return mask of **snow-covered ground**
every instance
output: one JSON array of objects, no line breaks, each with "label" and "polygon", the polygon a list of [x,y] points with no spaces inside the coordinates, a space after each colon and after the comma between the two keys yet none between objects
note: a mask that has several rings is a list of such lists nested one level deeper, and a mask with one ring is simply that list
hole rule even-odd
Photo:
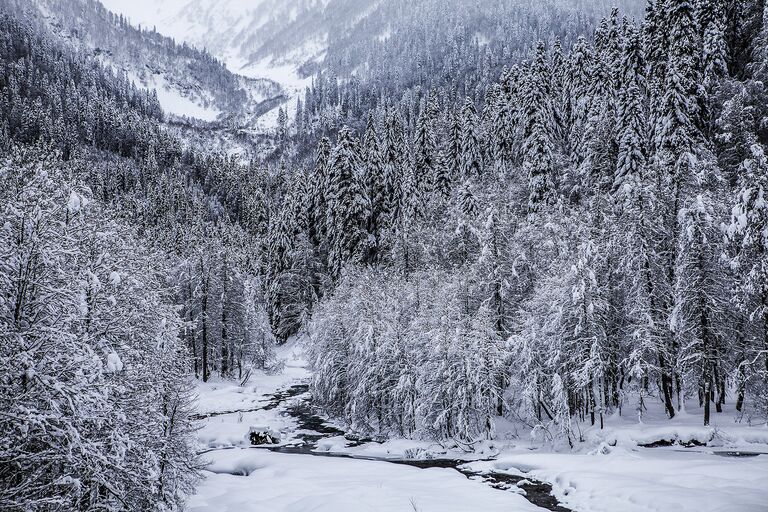
[{"label": "snow-covered ground", "polygon": [[[607,420],[606,429],[584,427],[584,443],[574,451],[555,451],[523,435],[515,436],[511,425],[500,425],[501,439],[480,444],[476,453],[469,455],[437,444],[400,439],[354,446],[341,435],[320,440],[315,452],[332,452],[340,457],[273,452],[249,447],[247,436],[253,425],[282,432],[282,444],[294,444],[299,430],[296,420],[284,413],[287,404],[302,397],[290,398],[282,406],[265,410],[273,393],[308,381],[309,375],[299,346],[293,344],[283,348],[280,355],[287,363],[280,375],[257,374],[243,387],[227,382],[210,382],[199,387],[199,407],[201,414],[241,411],[207,417],[198,435],[209,464],[196,494],[190,499],[189,507],[192,512],[429,511],[451,512],[540,510],[517,492],[497,490],[481,482],[471,480],[453,469],[440,468],[422,469],[375,459],[432,458],[465,458],[471,471],[520,475],[552,484],[555,497],[565,506],[579,512],[756,512],[768,509],[768,428],[734,423],[733,410],[715,416],[713,428],[703,428],[697,411],[684,412],[671,422],[654,409],[645,416],[643,425],[630,417],[615,416]],[[709,446],[645,448],[638,445],[662,440],[707,442]],[[725,456],[725,452],[765,453],[765,455],[742,457]]]},{"label": "snow-covered ground", "polygon": [[[472,481],[452,469],[421,469],[384,462],[274,453],[262,450],[230,450],[216,453],[205,481],[189,504],[190,512],[218,511],[223,512],[310,512],[416,511],[425,512],[469,511],[500,512],[540,510],[515,493],[495,490],[479,482]],[[230,472],[241,472],[249,476],[231,476]]]},{"label": "snow-covered ground", "polygon": [[498,461],[473,463],[473,469],[490,469],[518,474],[524,470],[527,475],[553,484],[553,492],[562,504],[577,511],[604,512],[754,512],[768,510],[768,455],[740,458],[721,457],[708,453],[684,450],[647,449],[636,450],[615,449],[608,453],[577,454],[571,453],[523,453],[501,456]]},{"label": "snow-covered ground", "polygon": [[170,85],[164,76],[157,74],[146,74],[143,78],[129,70],[124,70],[129,80],[133,82],[136,86],[156,91],[158,100],[164,112],[170,114],[180,117],[185,117],[210,122],[216,120],[221,113],[218,109],[210,106],[207,107],[202,105],[203,101],[200,97],[194,98],[190,93],[190,97],[184,95],[177,89]]}]

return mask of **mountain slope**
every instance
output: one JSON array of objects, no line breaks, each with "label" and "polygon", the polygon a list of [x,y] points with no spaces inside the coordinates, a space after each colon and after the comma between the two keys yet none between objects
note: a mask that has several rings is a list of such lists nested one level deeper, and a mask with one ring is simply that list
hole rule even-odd
[{"label": "mountain slope", "polygon": [[185,44],[176,44],[173,40],[154,31],[141,30],[129,24],[124,18],[114,15],[95,0],[36,0],[32,2],[22,2],[18,0],[4,0],[5,4],[18,12],[22,12],[56,35],[70,42],[73,46],[90,51],[104,64],[109,65],[119,72],[124,72],[130,80],[151,90],[156,90],[161,106],[171,116],[192,118],[210,122],[218,120],[230,125],[252,125],[255,119],[265,111],[265,106],[281,100],[282,91],[277,83],[264,79],[251,79],[233,74],[220,62],[209,54]]},{"label": "mountain slope", "polygon": [[[285,79],[285,73],[279,69],[289,64],[296,67],[308,60],[322,56],[327,43],[327,24],[323,14],[329,0],[218,0],[139,0],[128,3],[121,0],[104,0],[105,6],[114,12],[128,17],[132,23],[146,27],[155,26],[163,34],[207,50],[226,63],[233,71],[250,76],[264,76],[270,79],[270,69],[275,74],[271,78]],[[357,3],[366,5],[367,1]]]}]

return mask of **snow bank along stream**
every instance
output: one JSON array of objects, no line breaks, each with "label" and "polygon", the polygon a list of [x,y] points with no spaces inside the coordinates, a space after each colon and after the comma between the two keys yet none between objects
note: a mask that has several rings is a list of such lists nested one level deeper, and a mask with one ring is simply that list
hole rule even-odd
[{"label": "snow bank along stream", "polygon": [[[198,415],[197,419],[202,419],[231,414],[261,410],[273,410],[283,406],[283,413],[297,421],[297,429],[296,438],[288,444],[276,446],[254,446],[249,449],[266,450],[275,453],[373,461],[407,466],[422,469],[450,469],[458,472],[470,479],[482,482],[499,491],[512,491],[523,494],[528,501],[540,508],[556,512],[569,512],[570,509],[563,507],[552,494],[552,486],[546,483],[518,475],[474,470],[469,467],[466,461],[454,459],[408,459],[362,456],[350,454],[316,450],[319,440],[343,436],[351,442],[352,447],[376,441],[369,439],[358,439],[346,436],[345,432],[326,423],[323,419],[312,412],[306,384],[298,384],[266,396],[268,403],[258,408],[230,411],[224,411]],[[249,472],[240,466],[232,471],[223,472],[236,476],[249,476]],[[299,397],[300,401],[288,405],[288,400]],[[218,472],[215,467],[212,472]],[[204,452],[209,453],[217,449]],[[226,447],[217,450],[232,448]]]}]

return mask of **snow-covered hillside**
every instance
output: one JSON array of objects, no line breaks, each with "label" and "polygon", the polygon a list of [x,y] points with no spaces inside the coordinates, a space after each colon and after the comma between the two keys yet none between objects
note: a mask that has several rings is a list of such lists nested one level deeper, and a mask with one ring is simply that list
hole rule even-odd
[{"label": "snow-covered hillside", "polygon": [[[8,0],[11,8],[26,15],[63,42],[93,55],[103,65],[111,67],[118,74],[123,73],[138,86],[156,91],[159,102],[165,112],[174,118],[186,118],[209,122],[218,121],[228,126],[256,127],[260,117],[287,98],[278,83],[264,78],[249,78],[233,73],[212,55],[178,39],[173,39],[148,28],[141,29],[116,16],[96,0],[36,0],[32,1]],[[122,7],[135,7],[133,3],[119,2]],[[138,2],[139,7],[146,8],[149,4]]]},{"label": "snow-covered hillside", "polygon": [[[230,71],[249,79],[279,84],[284,101],[270,103],[270,108],[251,117],[250,126],[260,131],[271,131],[277,123],[278,106],[282,105],[291,113],[297,99],[312,81],[299,70],[304,64],[322,60],[327,46],[327,34],[322,23],[308,30],[306,20],[320,20],[328,0],[136,0],[128,3],[123,0],[102,0],[105,7],[115,13],[123,15],[134,25],[159,32],[175,40],[206,50],[226,65]],[[178,106],[186,103],[183,98],[176,102],[165,101],[171,93],[162,95],[158,89],[161,102],[171,113]],[[210,108],[192,108],[202,120],[216,117]],[[294,25],[301,25],[304,30],[291,30]]]},{"label": "snow-covered hillside", "polygon": [[149,28],[153,27],[167,36],[207,50],[227,64],[232,71],[254,78],[269,78],[284,84],[295,82],[296,70],[301,64],[320,56],[325,51],[326,35],[322,30],[297,32],[284,30],[304,16],[320,17],[328,0],[140,0],[130,2],[119,0],[103,0],[104,5],[113,12],[126,16],[134,24]]}]

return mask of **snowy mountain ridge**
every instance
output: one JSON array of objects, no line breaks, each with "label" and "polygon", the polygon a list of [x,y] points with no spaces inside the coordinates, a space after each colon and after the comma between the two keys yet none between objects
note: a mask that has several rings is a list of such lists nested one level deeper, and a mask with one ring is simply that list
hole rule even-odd
[{"label": "snowy mountain ridge", "polygon": [[256,127],[258,118],[286,99],[282,89],[276,82],[263,78],[248,78],[234,74],[208,53],[175,41],[152,30],[141,29],[131,25],[123,18],[115,16],[96,0],[36,0],[30,2],[6,1],[17,12],[23,12],[57,37],[73,46],[90,52],[102,63],[125,75],[137,85],[156,92],[163,110],[173,118],[223,123],[228,126]]},{"label": "snowy mountain ridge", "polygon": [[[253,77],[265,77],[269,67],[277,68],[282,65],[291,64],[297,67],[321,54],[325,49],[326,34],[322,30],[309,32],[288,31],[284,30],[303,19],[320,17],[330,0],[167,0],[156,1],[143,0],[127,3],[121,0],[104,0],[104,5],[113,12],[124,15],[134,24],[146,27],[156,27],[158,31],[170,37],[207,50],[227,64],[232,71]],[[266,67],[258,63],[266,58],[274,62],[275,66]],[[274,76],[278,79],[284,78],[283,71],[277,69]],[[275,48],[275,43],[281,43],[283,48]]]}]

